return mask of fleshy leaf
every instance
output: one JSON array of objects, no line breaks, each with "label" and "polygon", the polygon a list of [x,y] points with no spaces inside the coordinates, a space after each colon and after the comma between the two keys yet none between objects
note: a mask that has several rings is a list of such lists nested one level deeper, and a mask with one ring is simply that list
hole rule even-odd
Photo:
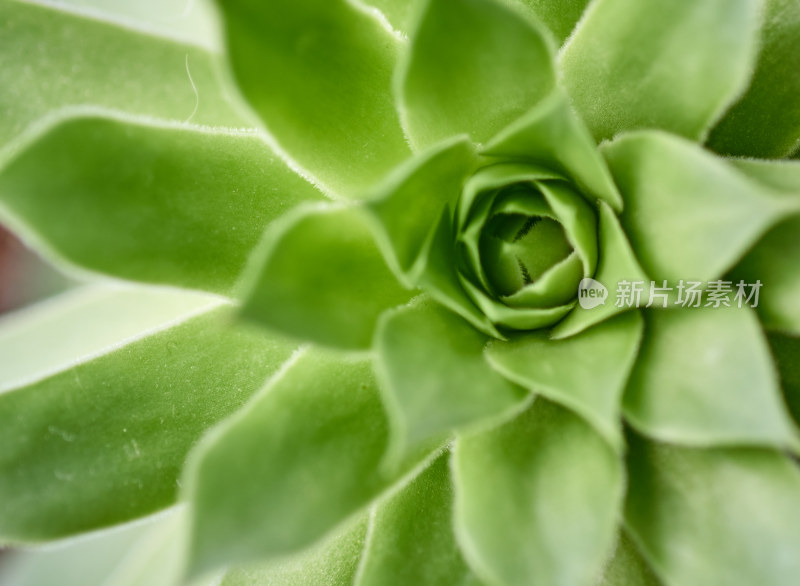
[{"label": "fleshy leaf", "polygon": [[618,422],[621,398],[638,349],[642,331],[642,319],[636,311],[616,317],[567,339],[550,340],[547,332],[536,332],[515,337],[506,342],[496,341],[487,346],[486,355],[490,364],[510,380],[565,406],[580,415],[617,449],[621,447],[621,436]]},{"label": "fleshy leaf", "polygon": [[296,586],[337,586],[353,583],[365,544],[368,524],[366,515],[348,523],[334,531],[320,542],[307,549],[290,556],[242,568],[233,569],[226,573],[219,586],[261,586],[265,585]]},{"label": "fleshy leaf", "polygon": [[527,11],[547,26],[560,45],[566,40],[581,17],[589,0],[502,0],[507,4],[521,8],[523,12]]},{"label": "fleshy leaf", "polygon": [[778,220],[800,209],[799,203],[752,181],[727,163],[685,140],[658,131],[643,131],[625,135],[601,147],[625,201],[622,223],[645,270],[655,279],[708,281],[718,277],[732,266],[762,234]]},{"label": "fleshy leaf", "polygon": [[407,302],[414,295],[400,285],[386,264],[375,242],[369,218],[363,209],[352,207],[335,207],[321,208],[305,207],[283,218],[267,232],[264,242],[251,261],[251,273],[245,278],[247,293],[242,310],[245,317],[298,338],[345,348],[366,348],[370,345],[376,320],[385,309]]},{"label": "fleshy leaf", "polygon": [[69,543],[59,543],[57,547],[42,549],[3,551],[3,562],[0,566],[0,584],[16,586],[118,586],[107,581],[114,572],[117,565],[126,558],[128,552],[150,529],[150,523],[138,523],[109,532],[100,532]]},{"label": "fleshy leaf", "polygon": [[179,583],[188,586],[212,586],[217,583],[211,579],[204,579],[187,582],[182,580],[186,561],[186,547],[188,531],[188,515],[185,507],[179,507],[156,519],[151,523],[148,532],[139,539],[101,586],[174,586]]},{"label": "fleshy leaf", "polygon": [[62,108],[78,106],[109,108],[133,114],[214,126],[242,126],[243,120],[228,103],[215,72],[215,58],[203,49],[72,13],[66,7],[11,0],[0,3],[0,37],[4,40],[0,55],[0,150],[38,120]]},{"label": "fleshy leaf", "polygon": [[450,453],[444,453],[400,491],[385,502],[377,506],[372,516],[368,541],[355,586],[392,586],[457,584],[465,586],[475,583],[475,579],[462,557],[452,530],[452,513],[453,491],[448,463]]},{"label": "fleshy leaf", "polygon": [[711,133],[708,143],[712,149],[723,154],[770,158],[780,158],[790,155],[800,144],[800,104],[796,98],[800,93],[800,76],[796,75],[800,67],[800,52],[797,48],[800,37],[800,5],[793,0],[767,0],[761,31],[761,48],[753,77],[747,92],[727,113]]},{"label": "fleshy leaf", "polygon": [[794,586],[800,571],[800,558],[795,554],[800,548],[800,472],[792,461],[778,452],[753,449],[688,449],[656,444],[633,438],[628,460],[629,484],[625,515],[627,525],[657,574],[668,584],[692,585],[723,584],[727,586],[751,586],[758,583],[776,586]]},{"label": "fleshy leaf", "polygon": [[[800,218],[795,216],[780,223],[769,231],[748,253],[732,271],[731,277],[735,283],[742,280],[746,283],[762,282],[757,309],[766,328],[788,331],[800,336],[800,305],[797,301],[800,290]],[[733,160],[736,167],[761,183],[786,193],[787,197],[800,202],[800,163],[787,161],[759,161]]]},{"label": "fleshy leaf", "polygon": [[537,27],[494,0],[426,0],[405,61],[401,62],[398,81],[404,124],[415,148],[423,148],[454,135],[467,134],[479,144],[488,141],[500,130],[532,107],[554,87],[555,79],[552,62],[552,49]]},{"label": "fleshy leaf", "polygon": [[[31,372],[20,377],[26,384],[0,394],[0,540],[7,542],[36,542],[83,532],[137,518],[175,503],[180,469],[188,451],[204,431],[239,407],[290,354],[293,347],[240,327],[230,327],[230,312],[224,309],[198,314],[197,300],[191,299],[183,307],[172,298],[179,293],[163,292],[167,306],[174,308],[168,320],[163,309],[153,309],[160,320],[149,320],[149,327],[131,337],[128,311],[143,316],[145,304],[159,305],[158,293],[145,294],[134,302],[121,294],[117,317],[109,317],[111,299],[105,299],[100,314],[87,316],[87,306],[69,301],[65,311],[44,308],[56,317],[47,319],[59,327],[39,326],[42,371],[38,379]],[[88,354],[90,343],[77,351],[74,361],[65,364],[62,346],[76,334],[66,325],[71,321],[78,332],[98,327],[97,339],[105,346]],[[28,323],[39,321],[38,309],[32,309]],[[13,334],[2,345],[14,344]]]},{"label": "fleshy leaf", "polygon": [[467,425],[508,412],[521,404],[527,393],[498,374],[484,361],[483,350],[488,338],[456,314],[429,300],[422,300],[386,314],[379,326],[376,336],[377,367],[383,380],[387,405],[391,418],[395,452],[401,452],[425,440],[447,434],[455,427]]},{"label": "fleshy leaf", "polygon": [[283,369],[243,411],[223,425],[194,452],[186,476],[188,490],[185,495],[192,506],[193,526],[190,568],[195,574],[231,563],[246,562],[293,553],[305,548],[365,506],[394,479],[380,467],[388,442],[388,427],[369,359],[309,349],[297,353],[292,363]]},{"label": "fleshy leaf", "polygon": [[229,293],[266,226],[297,202],[321,200],[323,195],[285,166],[256,135],[219,133],[188,128],[129,123],[120,119],[76,118],[56,126],[10,161],[0,173],[0,214],[27,239],[50,256],[95,271],[128,279]]},{"label": "fleshy leaf", "polygon": [[387,257],[395,259],[401,274],[408,275],[436,228],[437,222],[448,205],[454,206],[460,195],[465,179],[477,164],[477,158],[467,139],[460,138],[452,142],[438,145],[428,152],[412,160],[392,174],[385,183],[377,187],[367,206],[377,217],[387,237],[391,250]]},{"label": "fleshy leaf", "polygon": [[402,44],[372,16],[343,0],[221,0],[231,64],[240,89],[268,129],[290,156],[322,183],[344,197],[353,198],[410,154],[394,105],[392,74]]},{"label": "fleshy leaf", "polygon": [[796,422],[800,422],[800,338],[778,333],[769,333],[768,338],[775,364],[779,374],[781,386],[786,403]]},{"label": "fleshy leaf", "polygon": [[562,52],[560,62],[563,79],[575,106],[597,140],[609,139],[623,131],[646,128],[659,128],[696,140],[704,137],[710,127],[748,85],[757,49],[761,0],[678,0],[654,3],[635,0],[600,0],[593,3]]},{"label": "fleshy leaf", "polygon": [[597,586],[657,586],[661,584],[646,561],[642,557],[636,546],[628,536],[627,532],[621,528],[619,536],[614,553],[604,569],[603,577]]},{"label": "fleshy leaf", "polygon": [[645,311],[646,327],[641,349],[624,398],[624,415],[638,429],[655,439],[693,445],[717,445],[750,444],[782,448],[798,446],[798,437],[782,401],[768,348],[753,310],[731,306]]},{"label": "fleshy leaf", "polygon": [[420,274],[417,279],[417,285],[424,290],[434,299],[469,322],[479,330],[490,335],[500,336],[496,329],[470,298],[464,288],[458,272],[454,244],[455,237],[453,223],[448,209],[441,215],[430,244],[424,254],[420,267]]},{"label": "fleshy leaf", "polygon": [[589,200],[599,198],[619,212],[622,208],[622,200],[606,165],[588,131],[570,107],[561,91],[554,91],[550,96],[543,100],[524,115],[505,128],[488,143],[481,153],[489,156],[538,163],[548,168],[554,168],[575,182]]},{"label": "fleshy leaf", "polygon": [[552,331],[551,337],[557,339],[569,337],[630,308],[616,304],[615,293],[619,283],[623,281],[634,282],[647,282],[647,277],[638,262],[614,212],[604,202],[600,202],[598,227],[599,251],[598,265],[594,278],[608,290],[608,296],[603,304],[584,309],[581,305],[577,305]]},{"label": "fleshy leaf", "polygon": [[623,490],[623,471],[611,448],[579,417],[538,397],[532,407],[514,420],[488,432],[460,438],[455,449],[454,480],[456,489],[455,516],[457,537],[468,562],[478,576],[491,584],[521,585],[538,584],[591,585],[595,583],[612,548]]},{"label": "fleshy leaf", "polygon": [[156,329],[178,318],[213,309],[220,304],[220,300],[205,294],[157,288],[147,288],[120,284],[108,285],[104,284],[79,287],[22,311],[3,315],[0,319],[0,392],[22,387],[102,355],[122,341],[133,339],[148,331]]},{"label": "fleshy leaf", "polygon": [[408,31],[413,19],[413,7],[416,0],[357,0],[358,2],[374,8],[380,11],[394,30],[404,34]]}]

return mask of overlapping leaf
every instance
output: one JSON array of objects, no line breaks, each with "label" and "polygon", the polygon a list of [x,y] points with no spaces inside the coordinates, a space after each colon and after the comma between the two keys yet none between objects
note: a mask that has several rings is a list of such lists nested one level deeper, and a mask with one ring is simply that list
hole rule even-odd
[{"label": "overlapping leaf", "polygon": [[800,473],[795,463],[779,452],[751,449],[702,450],[671,447],[633,438],[628,463],[630,480],[625,513],[626,524],[652,566],[665,583],[687,585],[724,584],[732,586],[751,586],[755,584],[790,586],[796,582],[800,560],[795,554],[800,546]]},{"label": "overlapping leaf", "polygon": [[0,84],[4,89],[0,96],[0,150],[38,120],[66,107],[82,107],[112,109],[132,114],[204,125],[238,127],[244,124],[243,119],[229,104],[215,70],[216,58],[205,49],[69,12],[62,6],[7,0],[0,7]]},{"label": "overlapping leaf", "polygon": [[705,136],[710,127],[748,85],[757,49],[760,0],[676,0],[671,2],[643,3],[636,0],[599,0],[591,5],[560,57],[560,66],[565,84],[578,111],[597,140],[608,139],[623,131],[645,128],[659,128],[696,140]]},{"label": "overlapping leaf", "polygon": [[624,484],[622,466],[607,444],[586,424],[574,415],[542,399],[536,399],[531,408],[513,420],[493,430],[459,439],[455,452],[454,479],[456,490],[455,520],[459,542],[470,565],[481,578],[492,584],[525,585],[536,583],[578,586],[595,584],[613,544],[617,515]]},{"label": "overlapping leaf", "polygon": [[391,87],[391,77],[400,49],[400,42],[374,18],[345,0],[271,0],[268,4],[258,0],[224,0],[219,3],[224,17],[231,65],[241,91],[283,148],[318,180],[344,197],[353,198],[405,158],[409,152],[394,105]]},{"label": "overlapping leaf", "polygon": [[485,143],[504,127],[532,107],[553,88],[555,83],[550,46],[535,25],[493,0],[426,0],[412,38],[408,54],[399,69],[398,85],[404,124],[413,143],[419,149],[455,135],[467,134],[476,142]]},{"label": "overlapping leaf", "polygon": [[[0,393],[0,536],[4,542],[39,542],[111,525],[162,509],[175,502],[182,465],[188,450],[209,427],[238,408],[291,353],[291,346],[228,324],[229,310],[210,311],[220,302],[169,291],[128,293],[113,291],[86,304],[67,299],[67,307],[46,307],[19,318],[16,325],[0,342],[6,348],[37,343],[38,364],[29,358],[25,367],[11,370],[13,388]],[[68,357],[63,349],[80,330],[95,329]],[[12,360],[15,353],[2,351],[0,361]],[[133,320],[139,321],[142,329],[134,332]],[[28,330],[27,325],[39,322],[35,329]]]},{"label": "overlapping leaf", "polygon": [[220,133],[189,128],[130,123],[120,119],[75,118],[54,127],[0,170],[0,215],[50,256],[91,270],[128,279],[175,285],[229,294],[265,227],[298,202],[322,200],[321,194],[284,165],[257,135]]}]

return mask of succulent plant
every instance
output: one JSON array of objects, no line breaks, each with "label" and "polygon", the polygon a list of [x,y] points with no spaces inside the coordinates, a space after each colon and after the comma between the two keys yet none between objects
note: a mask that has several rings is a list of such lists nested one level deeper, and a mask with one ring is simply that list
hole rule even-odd
[{"label": "succulent plant", "polygon": [[29,583],[75,584],[265,584],[633,586],[794,585],[800,572],[800,369],[800,162],[790,159],[800,143],[800,7],[796,0],[219,0],[214,19],[222,26],[223,50],[65,5],[7,0],[0,5],[0,218],[33,248],[86,284],[63,295],[0,319],[0,541],[17,549],[53,542],[66,548],[54,553],[16,553]]}]

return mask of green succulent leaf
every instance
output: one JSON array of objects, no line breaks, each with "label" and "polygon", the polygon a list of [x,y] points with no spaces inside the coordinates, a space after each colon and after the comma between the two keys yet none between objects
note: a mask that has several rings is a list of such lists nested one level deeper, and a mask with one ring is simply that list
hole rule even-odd
[{"label": "green succulent leaf", "polygon": [[524,13],[529,13],[546,25],[559,44],[563,43],[570,34],[581,17],[590,0],[503,0],[506,4],[519,9]]},{"label": "green succulent leaf", "polygon": [[312,544],[340,523],[362,509],[394,480],[399,472],[384,472],[380,466],[389,438],[388,426],[369,359],[312,349],[301,350],[244,410],[215,431],[194,454],[186,476],[186,496],[192,507],[192,539],[190,568],[196,574],[233,562],[252,562],[261,558],[292,554]]},{"label": "green succulent leaf", "polygon": [[786,403],[796,422],[800,422],[800,337],[774,332],[767,335],[776,367],[778,371],[781,385]]},{"label": "green succulent leaf", "polygon": [[151,526],[147,523],[138,523],[109,532],[88,535],[81,539],[59,544],[56,548],[22,551],[6,551],[0,569],[0,583],[16,586],[48,586],[57,584],[91,586],[105,586],[131,548],[136,546],[137,542],[149,533]]},{"label": "green succulent leaf", "polygon": [[624,131],[647,128],[659,128],[696,140],[704,137],[712,125],[747,87],[757,53],[760,0],[679,0],[655,3],[632,0],[599,0],[590,6],[560,56],[560,67],[565,85],[578,111],[597,140],[609,139]]},{"label": "green succulent leaf", "polygon": [[796,449],[799,444],[797,433],[782,401],[767,345],[754,312],[748,308],[731,306],[645,311],[646,327],[641,349],[624,398],[625,416],[636,428],[659,440],[696,445],[725,445],[744,444]]},{"label": "green succulent leaf", "polygon": [[[41,361],[12,368],[0,398],[0,539],[4,542],[37,542],[75,534],[137,518],[174,504],[177,495],[180,470],[187,452],[207,428],[237,409],[291,353],[292,346],[229,324],[230,311],[216,308],[220,302],[172,291],[112,291],[102,292],[88,291],[88,298],[67,297],[65,301],[15,316],[1,342],[4,363],[20,351],[8,349],[36,346]],[[87,328],[95,331],[73,347],[71,357],[63,349]]]},{"label": "green succulent leaf", "polygon": [[212,586],[212,579],[200,579],[189,582],[183,580],[184,568],[186,561],[186,544],[188,532],[188,516],[185,507],[178,507],[148,522],[148,531],[136,541],[101,586],[172,586],[183,583],[187,586]]},{"label": "green succulent leaf", "polygon": [[630,308],[611,302],[614,288],[623,281],[633,282],[638,281],[647,282],[647,277],[635,256],[617,217],[607,204],[600,202],[599,207],[598,234],[598,248],[601,252],[594,278],[604,286],[611,289],[605,303],[594,307],[585,309],[578,305],[560,322],[552,330],[551,337],[555,339],[565,338],[583,331],[613,316],[628,310]]},{"label": "green succulent leaf", "polygon": [[316,179],[343,197],[355,198],[410,154],[394,105],[392,89],[392,74],[402,43],[381,25],[377,19],[345,0],[271,0],[268,4],[257,0],[220,0],[232,68],[241,91],[283,149]]},{"label": "green succulent leaf", "polygon": [[297,203],[323,200],[322,194],[288,169],[255,134],[238,134],[129,122],[124,119],[74,118],[52,128],[0,170],[0,215],[52,258],[95,271],[127,279],[201,289],[229,295],[252,249],[256,246],[265,227]]},{"label": "green succulent leaf", "polygon": [[612,550],[623,487],[623,470],[612,449],[580,418],[538,397],[530,408],[513,420],[492,430],[459,439],[454,452],[455,518],[457,537],[469,564],[482,579],[491,584],[519,585],[538,584],[590,585],[595,583],[605,560]]},{"label": "green succulent leaf", "polygon": [[463,560],[452,530],[452,512],[453,490],[449,465],[449,453],[444,453],[399,491],[385,502],[377,506],[372,515],[368,541],[355,586],[405,586],[412,584],[435,586],[442,584],[456,584],[462,586],[477,586],[478,582]]},{"label": "green succulent leaf", "polygon": [[604,201],[617,211],[622,210],[622,201],[608,169],[598,151],[591,135],[569,105],[562,91],[555,91],[528,112],[498,133],[482,150],[482,154],[504,160],[517,160],[541,164],[547,168],[556,170],[572,180],[584,191],[588,199],[598,198]]},{"label": "green succulent leaf", "polygon": [[796,97],[800,92],[800,76],[795,75],[800,68],[800,54],[797,50],[797,40],[800,35],[800,5],[792,0],[766,0],[761,31],[760,52],[751,83],[747,91],[731,109],[712,131],[708,141],[710,148],[724,154],[755,157],[781,158],[789,155],[800,145],[800,106]]},{"label": "green succulent leaf", "polygon": [[547,40],[533,23],[520,18],[506,7],[493,0],[425,0],[407,55],[398,70],[398,85],[401,111],[406,129],[414,146],[421,149],[454,135],[467,134],[477,143],[484,143],[547,95],[555,83],[551,48]]},{"label": "green succulent leaf", "polygon": [[357,2],[379,10],[382,15],[388,22],[393,29],[403,35],[405,35],[413,23],[414,10],[415,0],[357,0]]},{"label": "green succulent leaf", "polygon": [[274,559],[265,563],[233,569],[226,573],[218,586],[258,586],[269,585],[292,586],[339,586],[343,584],[352,584],[359,566],[367,536],[368,520],[366,515],[349,522],[331,532],[331,534],[309,548],[292,555]]},{"label": "green succulent leaf", "polygon": [[508,341],[494,341],[487,347],[486,356],[491,365],[510,380],[565,406],[584,418],[617,450],[622,446],[619,424],[620,403],[630,370],[636,357],[642,333],[642,319],[635,310],[614,318],[572,337],[560,340],[551,340],[546,331],[516,336]]},{"label": "green succulent leaf", "polygon": [[654,569],[666,584],[751,586],[755,584],[789,586],[795,583],[800,567],[800,559],[794,554],[800,546],[800,473],[795,463],[779,452],[760,449],[688,449],[648,442],[633,437],[628,460],[629,486],[625,512],[626,523]]},{"label": "green succulent leaf", "polygon": [[603,571],[603,577],[597,586],[661,586],[660,582],[649,565],[643,558],[637,547],[628,535],[627,531],[621,528],[614,552]]},{"label": "green succulent leaf", "polygon": [[[800,335],[800,304],[796,303],[800,288],[800,217],[793,216],[775,226],[755,245],[732,271],[730,276],[736,281],[743,280],[748,283],[762,282],[763,286],[760,290],[758,309],[762,321],[766,327]],[[785,193],[788,199],[796,202],[800,201],[800,162],[733,160],[737,168],[763,184]]]},{"label": "green succulent leaf", "polygon": [[376,320],[385,309],[407,302],[414,294],[401,286],[386,264],[375,242],[371,219],[360,207],[314,207],[308,206],[284,217],[268,231],[262,244],[252,258],[250,274],[245,275],[243,288],[247,291],[241,312],[247,318],[293,336],[331,346],[355,349],[370,347]]},{"label": "green succulent leaf", "polygon": [[201,48],[70,12],[67,6],[7,0],[0,5],[0,36],[3,40],[0,52],[0,135],[0,163],[15,146],[11,144],[40,120],[59,114],[59,110],[81,108],[85,110],[112,109],[136,115],[201,125],[238,127],[246,124],[230,105],[215,71],[216,57]]},{"label": "green succulent leaf", "polygon": [[690,142],[662,132],[642,131],[625,135],[606,145],[602,149],[625,201],[622,223],[645,270],[655,279],[708,281],[719,277],[732,266],[763,233],[779,220],[799,211],[798,201],[783,197],[774,190],[751,181],[736,169]]},{"label": "green succulent leaf", "polygon": [[451,430],[504,414],[518,407],[527,395],[525,391],[505,379],[492,369],[483,358],[483,350],[488,338],[457,315],[434,302],[424,299],[384,315],[376,333],[375,350],[377,354],[376,366],[384,383],[386,403],[391,419],[395,452],[400,453],[429,439],[448,435]]},{"label": "green succulent leaf", "polygon": [[399,276],[413,283],[415,276],[412,269],[432,237],[438,220],[448,207],[452,207],[457,201],[466,178],[477,165],[477,157],[470,143],[464,137],[443,143],[412,159],[398,169],[385,181],[377,187],[366,205],[379,221],[388,241],[388,257],[396,262]]},{"label": "green succulent leaf", "polygon": [[497,336],[501,335],[485,315],[472,300],[465,290],[458,272],[458,265],[454,246],[455,230],[449,209],[445,209],[436,226],[435,231],[420,263],[420,274],[417,279],[417,285],[441,304],[470,322],[477,329],[489,335]]}]

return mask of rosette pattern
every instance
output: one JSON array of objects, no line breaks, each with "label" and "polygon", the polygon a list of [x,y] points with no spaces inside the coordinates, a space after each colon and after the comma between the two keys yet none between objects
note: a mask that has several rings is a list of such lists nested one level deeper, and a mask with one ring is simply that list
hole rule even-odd
[{"label": "rosette pattern", "polygon": [[[106,574],[106,585],[166,583],[280,584],[695,585],[793,585],[800,570],[800,435],[800,342],[800,162],[791,159],[800,139],[799,6],[790,0],[558,1],[536,0],[219,0],[225,60],[208,48],[144,33],[53,6],[11,0],[0,6],[0,26],[8,45],[0,54],[4,141],[0,147],[0,217],[33,247],[92,284],[0,321],[0,539],[16,545],[56,540],[174,509],[143,534],[141,528],[71,546],[76,556],[107,543],[133,551]],[[760,282],[760,299],[713,301],[713,290]],[[605,304],[579,304],[580,284],[590,278],[609,288]],[[621,284],[643,283],[639,297],[613,299]],[[703,283],[697,305],[685,303],[687,281]],[[120,74],[109,46],[132,65]],[[49,85],[34,79],[67,71]]]}]

